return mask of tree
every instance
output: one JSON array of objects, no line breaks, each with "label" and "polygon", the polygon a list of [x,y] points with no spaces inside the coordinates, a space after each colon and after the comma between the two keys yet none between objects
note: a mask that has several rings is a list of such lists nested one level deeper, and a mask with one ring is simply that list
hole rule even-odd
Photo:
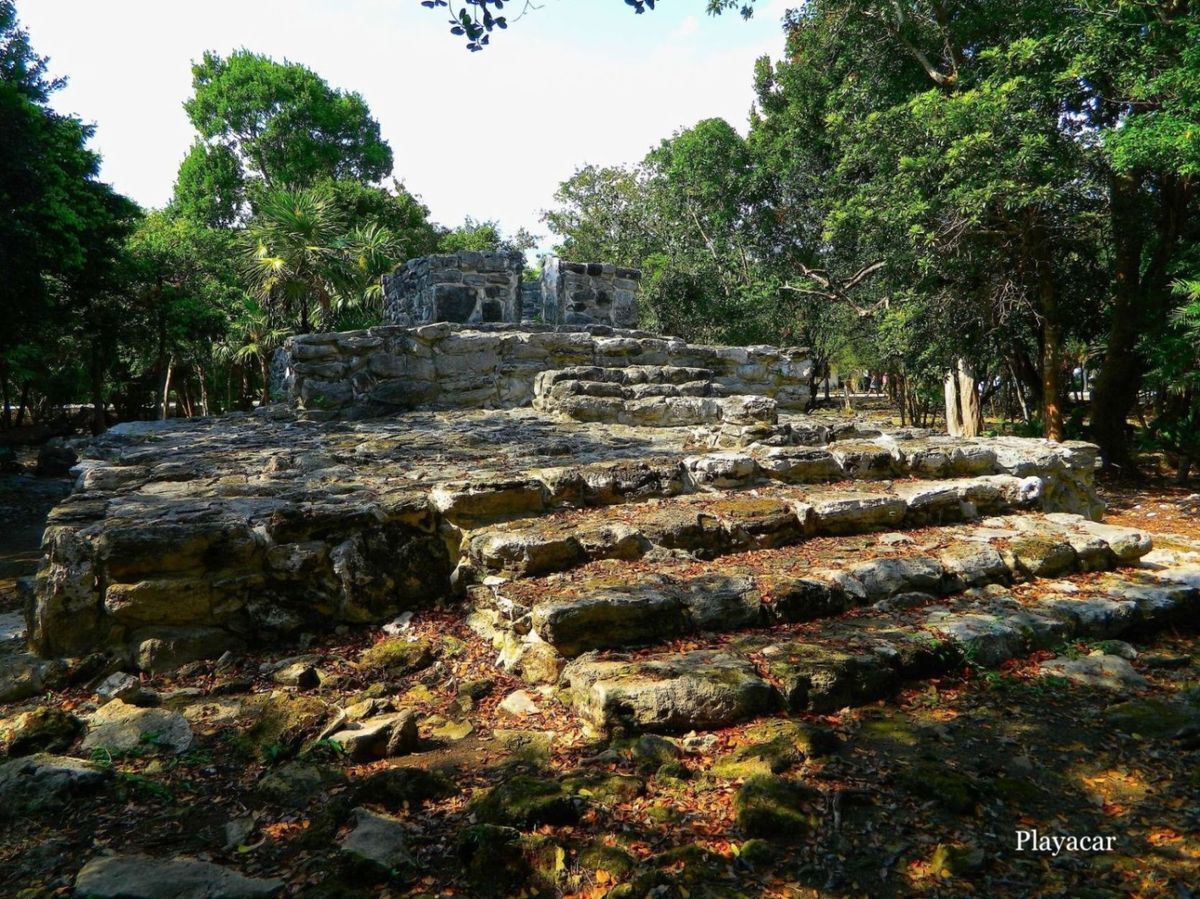
[{"label": "tree", "polygon": [[230,147],[220,144],[212,146],[196,141],[181,164],[174,189],[173,207],[190,220],[212,227],[229,227],[235,224],[246,204],[246,182],[240,161]]},{"label": "tree", "polygon": [[468,216],[462,225],[442,235],[439,240],[437,250],[442,253],[453,253],[463,251],[492,252],[524,252],[535,247],[539,239],[522,228],[509,238],[505,236],[499,224],[493,220],[478,221]]},{"label": "tree", "polygon": [[193,95],[184,106],[199,137],[180,169],[175,193],[177,205],[209,224],[228,223],[233,212],[244,213],[244,200],[273,189],[298,190],[324,180],[353,179],[369,183],[379,181],[392,170],[392,152],[380,135],[380,128],[360,94],[333,89],[320,76],[300,64],[281,62],[240,49],[225,58],[208,51],[193,68]]},{"label": "tree", "polygon": [[1164,449],[1175,466],[1179,483],[1184,483],[1193,467],[1200,463],[1200,280],[1178,280],[1173,291],[1186,302],[1174,312],[1166,333],[1146,343],[1143,350],[1150,363],[1146,379],[1156,394],[1157,413],[1147,429],[1151,447]]},{"label": "tree", "polygon": [[641,267],[645,258],[655,249],[650,238],[643,192],[645,174],[634,168],[585,165],[560,185],[554,196],[557,207],[543,212],[542,219],[553,232],[561,237],[558,254],[570,260],[603,260],[627,267]]},{"label": "tree", "polygon": [[94,404],[94,428],[103,428],[106,375],[114,360],[121,301],[118,277],[124,262],[121,244],[137,213],[136,206],[97,180],[99,159],[87,146],[94,129],[49,108],[49,98],[66,82],[48,77],[48,60],[33,53],[26,33],[19,27],[13,0],[0,0],[0,211],[0,307],[6,311],[6,326],[0,337],[0,392],[4,393],[5,423],[10,422],[14,376],[20,379],[21,408],[39,378],[45,386],[53,375],[52,366],[86,366],[87,391]]},{"label": "tree", "polygon": [[1149,364],[1145,350],[1166,328],[1179,295],[1171,290],[1172,279],[1184,273],[1194,241],[1200,237],[1200,20],[1194,5],[1186,2],[1101,3],[1084,22],[1070,58],[1071,69],[1088,87],[1080,113],[1100,134],[1111,229],[1108,234],[1112,295],[1104,361],[1094,385],[1092,428],[1109,464],[1128,465],[1130,444],[1127,424]]},{"label": "tree", "polygon": [[[139,224],[126,245],[135,266],[130,285],[138,300],[138,314],[124,329],[143,377],[152,376],[160,417],[166,418],[171,390],[190,381],[199,393],[199,405],[207,415],[213,411],[210,397],[217,372],[213,349],[224,337],[230,321],[245,300],[236,265],[236,237],[231,231],[204,226],[174,210],[149,213]],[[131,405],[142,405],[131,397]]]},{"label": "tree", "polygon": [[348,222],[359,224],[364,227],[377,226],[390,232],[396,243],[396,252],[400,261],[430,254],[436,251],[443,232],[429,221],[429,209],[398,180],[394,180],[389,188],[368,185],[353,179],[322,182],[333,194],[334,201]]},{"label": "tree", "polygon": [[[900,4],[828,0],[811,4],[789,15],[789,58],[775,67],[759,64],[760,115],[751,137],[777,174],[771,202],[784,201],[777,219],[797,222],[795,246],[811,248],[828,261],[820,267],[844,280],[863,266],[885,263],[864,289],[873,302],[857,304],[866,311],[900,303],[943,308],[954,327],[932,333],[948,370],[964,357],[985,369],[998,359],[1040,405],[1047,435],[1063,437],[1062,348],[1068,339],[1097,340],[1106,317],[1111,322],[1092,426],[1109,462],[1120,462],[1126,443],[1124,423],[1139,385],[1137,333],[1163,329],[1170,304],[1169,275],[1179,264],[1181,244],[1195,228],[1195,179],[1187,174],[1188,128],[1196,115],[1188,48],[1195,48],[1195,21],[1178,5],[1100,3],[1081,10],[1055,2],[985,3],[961,9],[936,0]],[[790,246],[788,226],[776,245]],[[820,221],[820,236],[805,230]]]},{"label": "tree", "polygon": [[351,224],[331,186],[325,185],[300,191],[272,191],[264,196],[244,235],[243,275],[250,292],[267,312],[306,333],[315,321],[329,330],[371,326],[380,320],[381,276],[394,270],[404,257],[405,241],[378,221]]},{"label": "tree", "polygon": [[343,282],[344,259],[340,243],[348,224],[329,191],[321,188],[297,191],[271,191],[261,199],[257,213],[246,229],[244,273],[251,291],[267,310],[291,317],[298,322],[301,332],[309,331],[314,304],[324,310],[330,310]]},{"label": "tree", "polygon": [[256,364],[261,377],[260,401],[264,406],[270,402],[270,360],[272,355],[291,332],[257,302],[248,297],[231,320],[226,342],[216,350],[223,359],[242,365]]}]

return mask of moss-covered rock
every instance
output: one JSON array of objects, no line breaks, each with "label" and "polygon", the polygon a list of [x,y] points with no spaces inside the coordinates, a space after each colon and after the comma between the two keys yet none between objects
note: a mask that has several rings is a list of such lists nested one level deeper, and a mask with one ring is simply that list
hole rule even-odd
[{"label": "moss-covered rock", "polygon": [[771,720],[748,728],[746,735],[751,742],[717,758],[710,773],[719,778],[742,779],[760,775],[781,774],[801,763],[805,757],[829,754],[839,746],[838,738],[831,730],[792,720]]},{"label": "moss-covered rock", "polygon": [[637,866],[636,857],[618,847],[605,845],[600,843],[593,843],[580,849],[577,856],[577,864],[580,869],[593,876],[599,871],[605,871],[613,880],[622,881],[629,877]]},{"label": "moss-covered rock", "polygon": [[464,873],[473,895],[484,897],[534,896],[554,894],[557,880],[565,867],[565,852],[553,842],[542,837],[525,837],[516,829],[490,824],[477,824],[462,829],[457,842],[457,850],[464,867]]},{"label": "moss-covered rock", "polygon": [[426,640],[409,641],[401,637],[390,637],[380,641],[362,653],[359,660],[359,666],[365,669],[381,671],[397,676],[407,674],[428,667],[434,660],[435,654],[432,645]]},{"label": "moss-covered rock", "polygon": [[1027,575],[1037,577],[1052,577],[1074,570],[1077,559],[1077,554],[1070,544],[1047,536],[1031,534],[1015,538],[1009,542],[1009,551],[1015,559],[1017,567]]},{"label": "moss-covered rock", "polygon": [[776,850],[769,842],[762,839],[755,838],[746,841],[738,849],[738,859],[744,864],[755,868],[768,866],[774,862],[776,857]]},{"label": "moss-covered rock", "polygon": [[524,856],[533,872],[532,885],[539,889],[553,889],[566,874],[566,852],[558,843],[546,837],[538,835],[523,835],[520,844]]},{"label": "moss-covered rock", "polygon": [[59,753],[67,750],[84,732],[83,722],[73,715],[55,707],[39,707],[18,716],[0,735],[0,751],[11,757],[19,757],[41,752]]},{"label": "moss-covered rock", "polygon": [[460,698],[465,697],[475,702],[479,701],[489,695],[495,689],[495,681],[491,678],[482,678],[463,682],[459,687],[458,694]]},{"label": "moss-covered rock", "polygon": [[933,801],[947,810],[957,814],[966,814],[973,811],[980,797],[980,791],[972,778],[948,766],[944,761],[921,759],[900,774],[898,780],[904,788],[925,801]]},{"label": "moss-covered rock", "polygon": [[678,760],[682,753],[678,746],[669,739],[655,735],[648,734],[640,737],[631,743],[626,744],[629,753],[639,769],[646,772],[656,770],[664,764]]},{"label": "moss-covered rock", "polygon": [[1044,796],[1044,791],[1031,780],[1025,777],[1002,775],[995,778],[992,782],[992,789],[997,797],[1020,811],[1028,811],[1029,807]]},{"label": "moss-covered rock", "polygon": [[688,845],[668,850],[653,857],[626,883],[619,885],[608,894],[610,899],[640,899],[647,896],[680,897],[736,897],[759,895],[758,891],[748,892],[742,890],[734,877],[728,859],[695,845]]},{"label": "moss-covered rock", "polygon": [[680,809],[674,804],[670,802],[658,802],[644,808],[644,813],[647,819],[656,824],[663,825],[673,824],[681,818]]},{"label": "moss-covered rock", "polygon": [[535,765],[545,765],[549,763],[555,736],[553,731],[539,731],[512,729],[495,729],[492,734],[494,739],[512,761],[525,762]]},{"label": "moss-covered rock", "polygon": [[665,782],[669,785],[673,783],[679,783],[693,779],[693,772],[684,762],[677,760],[664,763],[655,772],[655,779],[661,783]]},{"label": "moss-covered rock", "polygon": [[900,713],[888,711],[880,715],[863,718],[860,728],[860,737],[872,743],[888,744],[892,747],[915,747],[920,743],[920,738],[912,723]]},{"label": "moss-covered rock", "polygon": [[590,799],[601,805],[611,805],[627,802],[643,794],[645,790],[645,782],[640,778],[635,776],[594,770],[583,770],[570,773],[562,778],[563,786],[573,794]]},{"label": "moss-covered rock", "polygon": [[799,753],[809,757],[819,757],[835,753],[840,747],[840,742],[832,729],[807,722],[789,719],[770,719],[751,725],[745,732],[749,739],[758,742],[777,741],[785,743]]},{"label": "moss-covered rock", "polygon": [[407,805],[413,806],[450,797],[458,793],[458,787],[448,776],[440,772],[408,767],[395,767],[373,772],[357,786],[356,793],[357,801],[361,803],[376,803],[395,810]]},{"label": "moss-covered rock", "polygon": [[561,782],[527,775],[516,775],[506,780],[472,802],[471,808],[478,820],[484,823],[529,829],[545,824],[573,824],[578,822],[582,800],[572,794]]},{"label": "moss-covered rock", "polygon": [[822,798],[819,791],[797,780],[768,775],[751,777],[739,790],[733,802],[738,824],[748,836],[782,839],[801,838],[817,825],[817,805]]},{"label": "moss-covered rock", "polygon": [[308,761],[288,762],[266,773],[255,786],[255,792],[265,799],[290,807],[302,806],[331,789],[345,784],[346,778],[340,771]]},{"label": "moss-covered rock", "polygon": [[984,852],[977,848],[943,843],[936,846],[930,861],[931,870],[939,877],[962,877],[982,868],[985,860]]},{"label": "moss-covered rock", "polygon": [[1200,707],[1191,704],[1154,699],[1136,699],[1110,706],[1105,712],[1105,718],[1113,728],[1123,733],[1136,734],[1151,738],[1164,738],[1173,736],[1188,725],[1200,725]]},{"label": "moss-covered rock", "polygon": [[251,698],[243,706],[240,723],[243,728],[239,741],[246,750],[269,761],[274,761],[295,754],[305,742],[315,737],[333,714],[331,707],[315,696],[274,692],[270,694]]}]

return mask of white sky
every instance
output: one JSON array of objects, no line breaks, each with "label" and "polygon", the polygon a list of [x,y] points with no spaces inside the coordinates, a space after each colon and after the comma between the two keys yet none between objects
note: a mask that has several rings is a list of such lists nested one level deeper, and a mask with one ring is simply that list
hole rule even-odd
[{"label": "white sky", "polygon": [[660,0],[657,11],[637,17],[621,0],[545,0],[482,53],[470,54],[448,32],[444,14],[423,9],[415,0],[65,0],[18,0],[18,14],[37,52],[51,57],[52,73],[69,77],[70,85],[54,98],[56,107],[98,124],[94,146],[104,155],[103,178],[146,207],[161,206],[169,199],[177,167],[194,137],[181,105],[190,93],[190,64],[208,48],[224,53],[240,47],[309,65],[335,87],[359,91],[366,99],[395,155],[395,174],[428,204],[436,221],[453,226],[468,216],[498,219],[509,232],[523,226],[546,237],[540,218],[558,184],[584,163],[631,163],[669,133],[707,117],[722,116],[744,132],[753,98],[751,67],[760,54],[778,56],[784,43],[778,22],[789,2],[768,2],[751,23],[730,15],[713,20],[703,14],[705,0]]}]

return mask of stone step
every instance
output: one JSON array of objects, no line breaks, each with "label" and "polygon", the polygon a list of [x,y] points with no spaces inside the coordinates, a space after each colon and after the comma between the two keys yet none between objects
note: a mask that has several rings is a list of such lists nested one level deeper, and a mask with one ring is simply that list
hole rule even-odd
[{"label": "stone step", "polygon": [[[909,535],[892,533],[879,540],[872,537],[815,539],[798,546],[752,552],[704,564],[657,555],[652,566],[608,558],[568,573],[533,579],[493,579],[468,591],[472,626],[499,649],[499,664],[533,682],[555,680],[566,661],[589,651],[651,644],[699,632],[728,632],[834,617],[861,606],[906,608],[988,584],[1007,584],[1077,572],[1100,572],[1135,563],[1153,548],[1145,532],[1099,524],[1071,515],[1015,515],[983,524],[926,528]],[[636,555],[637,545],[628,543],[625,559]]]},{"label": "stone step", "polygon": [[699,383],[710,383],[714,377],[713,369],[694,367],[666,365],[629,365],[621,367],[577,366],[541,371],[535,379],[535,394],[553,394],[555,385],[567,383],[607,384],[617,386],[672,385],[685,385]]},{"label": "stone step", "polygon": [[768,397],[753,395],[738,395],[715,381],[712,370],[698,368],[642,365],[617,368],[575,367],[541,372],[535,380],[533,406],[540,411],[559,414],[580,422],[598,422],[647,427],[683,427],[717,424],[768,429],[778,423],[777,401]]},{"label": "stone step", "polygon": [[609,505],[696,493],[774,485],[803,485],[905,479],[936,481],[995,475],[1040,479],[1043,509],[1098,517],[1104,509],[1092,486],[1096,457],[1091,445],[1053,444],[1046,441],[997,439],[903,438],[881,435],[875,439],[838,441],[824,446],[753,446],[746,450],[624,458],[566,466],[536,468],[510,478],[442,483],[430,495],[437,510],[450,522],[464,528],[582,506]]},{"label": "stone step", "polygon": [[694,643],[640,653],[583,655],[567,665],[560,677],[560,696],[589,731],[670,732],[720,728],[785,709],[798,713],[828,713],[886,698],[905,682],[935,677],[971,665],[988,668],[1073,639],[1107,639],[1200,622],[1200,566],[1156,570],[1134,570],[1012,590],[995,584],[916,608],[885,613],[870,608],[835,619],[775,627],[768,632],[711,639],[698,649]]},{"label": "stone step", "polygon": [[[681,551],[703,558],[794,544],[815,536],[857,534],[875,530],[961,522],[978,516],[1044,508],[1044,482],[1037,477],[1019,478],[1006,474],[934,482],[909,481],[875,485],[870,491],[844,487],[812,490],[784,487],[726,493],[686,495],[611,508],[593,508],[479,528],[464,535],[460,571],[475,576],[529,577],[567,570],[603,558],[635,559],[657,550]],[[719,486],[726,485],[715,468],[701,473]]]}]

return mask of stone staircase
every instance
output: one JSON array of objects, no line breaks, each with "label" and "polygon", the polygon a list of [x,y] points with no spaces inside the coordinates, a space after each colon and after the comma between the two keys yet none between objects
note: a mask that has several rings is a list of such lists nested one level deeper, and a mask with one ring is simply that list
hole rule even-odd
[{"label": "stone staircase", "polygon": [[598,422],[648,427],[677,427],[718,424],[762,429],[776,424],[778,417],[776,400],[762,396],[733,394],[716,380],[716,374],[709,369],[664,365],[632,365],[612,368],[580,366],[544,371],[535,378],[533,406],[540,411],[560,414],[580,422]]},{"label": "stone staircase", "polygon": [[1200,559],[1194,548],[1154,550],[1150,534],[1100,523],[1090,473],[1095,460],[1087,446],[1011,440],[960,441],[916,435],[859,434],[819,446],[801,428],[786,446],[755,444],[741,452],[711,452],[672,459],[542,470],[538,474],[557,503],[491,523],[463,520],[457,576],[466,589],[470,625],[496,650],[496,664],[533,684],[552,684],[587,731],[675,732],[722,727],[777,712],[822,713],[887,697],[907,681],[933,677],[968,666],[991,667],[1071,640],[1108,639],[1196,620],[1200,610]]},{"label": "stone staircase", "polygon": [[[1195,558],[1165,552],[1146,565],[1153,543],[1147,534],[1061,513],[1029,513],[1014,503],[994,518],[949,525],[856,517],[856,526],[822,537],[800,529],[765,528],[754,535],[745,523],[714,517],[712,525],[659,530],[563,524],[563,543],[583,551],[509,555],[468,591],[471,627],[496,647],[497,664],[530,682],[558,684],[560,696],[587,729],[673,732],[722,727],[778,711],[826,713],[884,698],[908,680],[933,677],[969,665],[988,667],[1075,639],[1106,639],[1194,620],[1200,612],[1200,569]],[[480,547],[497,546],[494,533],[511,534],[507,529],[479,533],[466,542],[468,564],[476,565]],[[742,543],[728,539],[740,530]]]}]

